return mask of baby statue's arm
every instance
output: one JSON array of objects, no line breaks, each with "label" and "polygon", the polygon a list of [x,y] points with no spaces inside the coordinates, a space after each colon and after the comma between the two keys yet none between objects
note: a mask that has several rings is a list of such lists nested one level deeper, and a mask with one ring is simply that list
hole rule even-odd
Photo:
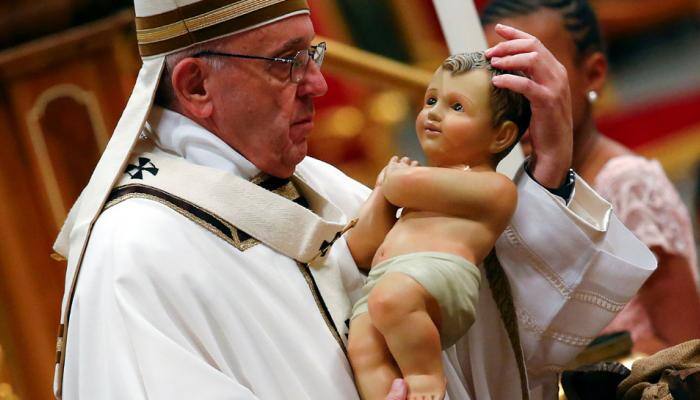
[{"label": "baby statue's arm", "polygon": [[507,223],[515,210],[517,199],[517,189],[512,181],[503,175],[492,171],[478,172],[452,168],[420,167],[395,169],[388,170],[382,187],[384,194],[389,202],[397,206],[417,210],[437,212],[475,220],[497,220]]},{"label": "baby statue's arm", "polygon": [[393,157],[389,162],[388,166],[383,169],[379,174],[373,191],[360,210],[358,222],[355,227],[346,234],[346,239],[348,246],[356,264],[361,268],[368,270],[375,253],[383,241],[386,235],[391,229],[396,221],[396,215],[398,208],[387,201],[384,194],[382,187],[385,172],[389,166],[399,163],[398,157]]}]

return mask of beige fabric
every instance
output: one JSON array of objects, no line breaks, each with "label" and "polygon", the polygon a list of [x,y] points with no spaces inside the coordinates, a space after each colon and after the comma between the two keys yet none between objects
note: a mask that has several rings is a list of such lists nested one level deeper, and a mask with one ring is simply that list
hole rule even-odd
[{"label": "beige fabric", "polygon": [[440,329],[441,341],[443,349],[451,346],[465,334],[474,321],[480,283],[480,272],[476,266],[462,257],[448,253],[434,252],[417,252],[394,257],[375,266],[371,270],[363,290],[363,295],[353,307],[352,318],[367,312],[367,301],[371,290],[382,277],[390,273],[404,273],[417,281],[436,299],[440,306],[442,325]]},{"label": "beige fabric", "polygon": [[649,386],[645,388],[641,396],[641,400],[675,400],[669,389],[668,384],[664,383],[660,383],[658,384]]},{"label": "beige fabric", "polygon": [[632,366],[631,375],[618,385],[617,395],[618,399],[628,400],[647,399],[665,399],[664,395],[663,386],[666,386],[666,392],[668,392],[668,385],[664,383],[656,384],[663,372],[668,369],[677,370],[681,370],[700,367],[700,339],[695,339],[672,347],[661,351],[651,356],[635,361]]},{"label": "beige fabric", "polygon": [[[308,263],[321,256],[320,250],[325,242],[330,243],[339,233],[343,232],[347,224],[341,222],[342,213],[307,185],[299,175],[292,178],[314,210],[324,211],[327,220],[321,218],[309,210],[281,196],[234,175],[211,168],[191,164],[179,158],[160,155],[146,152],[133,157],[129,163],[137,166],[140,158],[146,158],[159,169],[156,176],[144,171],[142,179],[133,179],[126,172],[116,186],[134,184],[145,185],[159,189],[195,204],[204,209],[215,211],[220,218],[230,222],[238,228],[283,254],[303,263]],[[181,182],[189,182],[185,186]]]}]

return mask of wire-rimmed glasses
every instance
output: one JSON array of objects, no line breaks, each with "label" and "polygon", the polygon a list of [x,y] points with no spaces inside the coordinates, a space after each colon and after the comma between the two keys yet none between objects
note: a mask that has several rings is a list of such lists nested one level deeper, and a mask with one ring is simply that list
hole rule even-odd
[{"label": "wire-rimmed glasses", "polygon": [[303,80],[309,61],[313,60],[320,68],[324,59],[326,48],[326,42],[320,42],[318,44],[297,52],[294,57],[287,58],[277,57],[270,57],[250,55],[228,53],[205,50],[197,53],[191,56],[196,58],[201,57],[213,56],[239,58],[246,59],[257,59],[290,64],[289,75],[290,82],[297,84]]}]

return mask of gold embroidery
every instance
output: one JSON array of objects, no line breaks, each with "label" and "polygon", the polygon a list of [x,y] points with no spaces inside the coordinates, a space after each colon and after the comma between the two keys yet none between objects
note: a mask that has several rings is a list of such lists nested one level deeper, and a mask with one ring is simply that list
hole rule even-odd
[{"label": "gold embroidery", "polygon": [[277,194],[289,200],[295,200],[301,196],[295,187],[292,182],[290,182],[277,189],[273,190],[273,193]]},{"label": "gold embroidery", "polygon": [[196,16],[167,25],[154,28],[137,30],[137,39],[140,44],[144,44],[163,41],[183,35],[234,19],[247,14],[284,1],[285,0],[244,0],[220,8],[201,15]]},{"label": "gold embroidery", "polygon": [[[290,179],[287,183],[276,189],[272,190],[272,192],[292,201],[297,199],[302,196],[294,183]],[[256,185],[261,186],[266,181],[270,179],[280,179],[278,178],[273,178],[265,173],[261,172],[250,180],[250,182]]]},{"label": "gold embroidery", "polygon": [[244,251],[251,248],[260,243],[258,240],[252,237],[243,241],[240,240],[237,228],[219,217],[216,219],[231,231],[233,238],[230,238],[207,222],[191,213],[162,198],[153,195],[142,193],[129,193],[108,202],[104,207],[103,211],[124,201],[133,198],[139,198],[154,201],[164,205],[170,208],[199,225],[210,232],[232,245],[240,251]]},{"label": "gold embroidery", "polygon": [[344,343],[337,330],[324,303],[311,273],[306,265],[297,261],[297,264],[313,296],[314,300],[325,323],[336,341],[343,351],[347,358],[347,350]]}]

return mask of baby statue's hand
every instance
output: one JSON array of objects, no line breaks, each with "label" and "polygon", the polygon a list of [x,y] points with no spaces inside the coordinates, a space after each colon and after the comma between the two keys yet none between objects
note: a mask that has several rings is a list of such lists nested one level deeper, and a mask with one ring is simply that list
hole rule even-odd
[{"label": "baby statue's hand", "polygon": [[375,187],[380,186],[384,181],[385,175],[390,172],[399,169],[410,167],[414,167],[419,165],[418,161],[409,159],[408,157],[402,157],[400,160],[398,156],[393,156],[388,163],[380,173],[377,178],[375,185]]},{"label": "baby statue's hand", "polygon": [[465,164],[459,164],[457,165],[452,166],[449,168],[456,169],[462,171],[468,171],[470,168],[470,166]]}]

